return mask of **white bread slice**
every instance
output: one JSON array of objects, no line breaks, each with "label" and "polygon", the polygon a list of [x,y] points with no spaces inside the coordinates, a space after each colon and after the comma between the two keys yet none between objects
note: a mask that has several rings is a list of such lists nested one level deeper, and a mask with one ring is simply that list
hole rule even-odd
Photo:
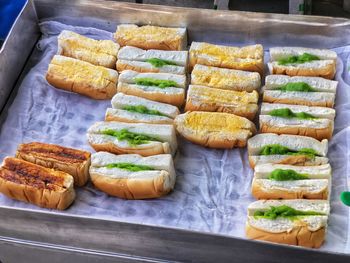
[{"label": "white bread slice", "polygon": [[185,111],[211,111],[232,113],[249,119],[253,120],[255,116],[258,109],[258,105],[257,105],[259,96],[256,91],[250,92],[243,91],[239,91],[223,90],[204,86],[194,85],[189,85],[186,102]]},{"label": "white bread slice", "polygon": [[131,112],[126,110],[110,108],[107,108],[105,116],[105,121],[116,121],[130,123],[141,123],[162,124],[172,124],[174,120],[174,119],[164,116],[152,115],[139,113],[137,112]]},{"label": "white bread slice", "polygon": [[187,139],[192,142],[206,147],[215,148],[222,148],[245,147],[248,138],[252,136],[256,131],[255,125],[250,121],[248,119],[227,113],[226,113],[194,111],[178,115],[175,119],[174,123],[178,132]]},{"label": "white bread slice", "polygon": [[293,156],[295,155],[271,155],[267,156],[261,155],[250,155],[249,158],[249,162],[252,168],[253,168],[257,165],[269,163],[274,164],[288,164],[296,166],[315,166],[320,165],[327,164],[329,161],[327,157],[320,157],[318,156],[314,157],[310,157],[303,155]]},{"label": "white bread slice", "polygon": [[118,60],[124,60],[142,62],[147,62],[145,61],[152,58],[156,58],[173,62],[174,63],[178,66],[180,66],[184,68],[187,66],[188,56],[188,51],[174,51],[152,50],[145,50],[135,47],[129,46],[125,46],[120,49],[118,53]]},{"label": "white bread slice", "polygon": [[305,54],[303,53],[308,53],[314,55],[318,57],[322,60],[331,60],[336,61],[337,59],[337,53],[328,49],[319,49],[300,47],[272,47],[274,48],[270,48],[270,55],[271,61],[274,61],[291,56],[297,56]]},{"label": "white bread slice", "polygon": [[[312,248],[318,248],[323,244],[325,237],[328,217],[330,209],[329,202],[325,200],[314,200],[299,199],[295,200],[262,200],[251,203],[248,207],[248,215],[246,227],[246,236],[251,239],[263,240],[271,242],[302,246]],[[289,218],[279,217],[273,220],[254,216],[255,211],[260,210],[261,211],[267,210],[272,206],[280,206],[282,205],[286,205],[297,210],[306,211],[313,211],[325,214],[325,215],[302,216],[295,218],[292,220]]]},{"label": "white bread slice", "polygon": [[[139,154],[143,156],[148,156],[166,153],[170,153],[174,154],[177,148],[176,134],[173,125],[148,124],[140,123],[127,123],[113,121],[109,122],[98,122],[89,128],[87,134],[88,140],[92,147],[97,151],[106,151],[117,154],[130,153]],[[108,130],[119,131],[125,129],[133,133],[141,134],[157,138],[159,140],[151,140],[147,143],[136,145],[131,145],[125,140],[119,140],[114,136],[103,134],[103,131]]]},{"label": "white bread slice", "polygon": [[142,26],[138,26],[134,24],[122,24],[117,26],[117,30],[114,36],[117,42],[122,46],[133,46],[144,49],[174,50],[185,50],[187,46],[187,35],[186,28],[176,28],[162,27],[146,25]]},{"label": "white bread slice", "polygon": [[185,75],[186,71],[185,67],[174,65],[165,65],[161,67],[156,67],[151,64],[147,62],[138,61],[124,60],[119,59],[117,62],[116,66],[118,71],[121,72],[125,70],[131,70],[143,73],[148,73],[146,72],[153,73],[168,73],[181,75]]},{"label": "white bread slice", "polygon": [[210,87],[215,88],[250,92],[259,89],[261,85],[261,81],[260,74],[256,72],[250,72],[238,70],[213,67],[196,64],[192,72],[191,77],[191,84],[196,85],[201,85]]},{"label": "white bread slice", "polygon": [[116,43],[111,40],[96,40],[86,37],[74,32],[66,30],[63,30],[58,37],[58,49],[57,54],[60,55],[74,58],[88,62],[95,65],[110,68],[115,68],[115,64],[117,60],[117,54],[120,46]]},{"label": "white bread slice", "polygon": [[[155,155],[156,156],[144,157],[136,154],[120,155],[116,155],[106,152],[99,152],[92,155],[92,162],[90,168],[90,173],[93,184],[99,189],[111,195],[127,199],[137,199],[156,198],[166,194],[174,188],[176,177],[173,161],[171,155],[167,154]],[[149,166],[153,170],[135,171],[130,171],[118,168],[108,168],[107,165],[112,164],[117,164],[119,163],[125,163],[145,166]]]},{"label": "white bread slice", "polygon": [[264,68],[264,51],[262,45],[253,45],[241,47],[237,47],[218,45],[202,42],[192,42],[189,53],[190,53],[190,67],[193,68],[197,64],[226,68],[258,72],[262,75]]},{"label": "white bread slice", "polygon": [[136,84],[136,79],[141,78],[149,78],[159,80],[167,80],[176,82],[176,86],[174,87],[181,88],[186,88],[187,83],[186,76],[182,75],[173,74],[167,73],[140,73],[135,71],[129,70],[125,70],[120,74],[119,78],[119,82],[123,82],[129,84]]}]

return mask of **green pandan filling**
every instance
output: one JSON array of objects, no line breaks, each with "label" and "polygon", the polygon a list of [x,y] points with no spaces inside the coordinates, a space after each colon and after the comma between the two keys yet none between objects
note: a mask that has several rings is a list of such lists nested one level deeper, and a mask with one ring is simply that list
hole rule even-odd
[{"label": "green pandan filling", "polygon": [[309,92],[315,92],[315,89],[314,89],[308,84],[304,82],[296,82],[294,83],[287,83],[287,84],[277,88],[277,90],[286,91],[290,91]]},{"label": "green pandan filling", "polygon": [[167,116],[162,113],[156,110],[152,110],[142,105],[132,106],[130,105],[129,105],[122,107],[123,110],[127,110],[127,111],[140,113],[145,114],[152,115],[163,116]]},{"label": "green pandan filling", "polygon": [[257,210],[254,214],[255,217],[264,218],[273,220],[278,218],[279,217],[290,218],[300,216],[317,216],[324,215],[323,213],[312,211],[303,211],[297,210],[286,205],[283,205],[279,206],[271,206],[269,210],[265,211]]},{"label": "green pandan filling", "polygon": [[270,116],[274,116],[278,117],[289,118],[308,119],[316,119],[317,117],[305,112],[294,113],[293,111],[288,108],[279,108],[281,109],[276,109],[272,110],[268,113]]},{"label": "green pandan filling", "polygon": [[152,167],[144,165],[138,165],[130,163],[113,163],[106,165],[106,167],[111,169],[112,168],[118,168],[124,170],[136,172],[138,171],[155,170]]},{"label": "green pandan filling", "polygon": [[140,85],[149,86],[155,86],[159,88],[177,87],[177,83],[175,81],[169,80],[162,80],[151,78],[135,78],[134,80],[136,84]]},{"label": "green pandan filling", "polygon": [[321,59],[317,56],[307,53],[303,53],[302,55],[296,56],[291,56],[284,58],[278,60],[278,64],[280,65],[297,64],[302,64],[307,62],[316,61],[314,60],[319,60]]},{"label": "green pandan filling", "polygon": [[283,146],[279,144],[272,144],[270,145],[265,145],[260,152],[260,155],[306,155],[311,157],[315,157],[317,154],[317,153],[314,149],[308,148],[303,148],[297,151],[289,149],[288,147]]},{"label": "green pandan filling", "polygon": [[164,66],[167,65],[175,65],[177,64],[173,62],[168,60],[165,60],[157,58],[149,58],[151,59],[147,59],[146,62],[147,62],[154,66],[155,67],[159,68]]},{"label": "green pandan filling", "polygon": [[130,144],[128,145],[134,146],[147,143],[150,141],[160,141],[159,139],[154,137],[143,134],[135,133],[131,132],[126,129],[122,129],[118,131],[108,129],[104,131],[101,133],[108,135],[116,137],[118,140],[122,141],[126,141]]},{"label": "green pandan filling", "polygon": [[289,169],[275,169],[275,170],[271,172],[268,178],[269,179],[277,181],[284,181],[301,180],[308,179],[308,175],[304,174],[297,173],[296,171]]}]

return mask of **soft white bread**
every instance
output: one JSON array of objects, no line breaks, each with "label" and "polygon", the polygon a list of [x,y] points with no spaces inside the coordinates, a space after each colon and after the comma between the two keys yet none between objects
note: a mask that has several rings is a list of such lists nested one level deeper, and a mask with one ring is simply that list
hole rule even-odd
[{"label": "soft white bread", "polygon": [[173,28],[153,26],[148,25],[142,26],[138,26],[134,24],[122,24],[117,26],[117,30],[114,36],[117,42],[121,46],[133,46],[144,49],[174,50],[185,50],[187,46],[187,35],[186,28]]},{"label": "soft white bread", "polygon": [[196,64],[192,72],[191,77],[191,84],[196,85],[200,85],[207,86],[215,88],[240,91],[245,91],[250,92],[259,88],[260,88],[261,82],[260,74],[256,72],[251,72],[231,69],[227,69]]},{"label": "soft white bread", "polygon": [[[320,107],[312,107],[297,105],[276,104],[262,103],[261,112],[259,119],[260,131],[263,133],[268,133],[287,134],[300,135],[312,137],[319,140],[326,139],[330,139],[332,136],[334,125],[335,110],[330,108]],[[305,112],[312,115],[318,117],[314,119],[289,118],[272,116],[268,115],[272,110],[279,109],[283,109],[288,108],[295,113]]]},{"label": "soft white bread", "polygon": [[173,65],[165,65],[160,67],[156,67],[151,64],[147,62],[138,61],[124,60],[119,59],[117,62],[116,66],[118,71],[121,72],[125,70],[131,70],[143,73],[168,73],[181,75],[185,75],[186,73],[186,68],[181,66]]},{"label": "soft white bread", "polygon": [[[117,154],[135,153],[144,156],[148,156],[167,153],[171,153],[174,154],[177,148],[176,134],[173,125],[148,124],[140,123],[126,123],[113,121],[111,122],[98,122],[96,123],[88,129],[87,137],[90,144],[96,151],[105,151]],[[140,143],[130,143],[125,137],[130,138],[126,135],[119,136],[110,135],[110,132],[105,131],[110,131],[118,133],[122,133],[125,131],[138,135],[150,137],[147,139],[142,139]]]},{"label": "soft white bread", "polygon": [[[134,122],[162,124],[172,124],[175,117],[180,113],[177,107],[168,104],[157,102],[134,96],[126,95],[122,93],[117,93],[113,98],[111,103],[113,108],[108,108],[106,112],[105,120],[108,121]],[[140,112],[134,111],[141,107],[142,108]]]},{"label": "soft white bread", "polygon": [[187,139],[192,142],[206,147],[215,148],[222,148],[245,147],[248,138],[252,136],[256,131],[255,125],[250,121],[248,119],[227,113],[209,112],[194,111],[178,115],[175,119],[175,125],[178,132]]},{"label": "soft white bread", "polygon": [[[323,244],[325,237],[328,217],[330,209],[329,202],[325,200],[314,200],[299,199],[295,200],[262,200],[251,203],[248,207],[248,216],[246,226],[246,234],[248,238],[253,239],[285,244],[302,246],[312,248],[318,248]],[[253,216],[256,211],[264,211],[268,210],[272,207],[282,206],[285,205],[300,211],[311,211],[321,214],[319,215],[299,216],[294,218],[282,217],[278,217],[275,219],[270,219],[257,216]]]},{"label": "soft white bread", "polygon": [[[295,47],[277,47],[273,48],[270,48],[271,63],[267,63],[271,74],[285,74],[291,76],[308,76],[321,77],[329,79],[333,79],[335,75],[336,69],[336,63],[337,55],[334,51],[323,49],[318,49]],[[299,64],[290,64],[282,65],[277,61],[292,56],[299,56],[304,54],[305,53],[317,56],[321,60],[315,60]]]},{"label": "soft white bread", "polygon": [[209,66],[213,66],[222,68],[226,68],[258,72],[263,75],[264,67],[264,51],[262,45],[253,45],[241,47],[237,47],[218,45],[211,44],[203,42],[192,42],[189,52],[190,54],[190,67],[193,68],[196,64],[200,64]]},{"label": "soft white bread", "polygon": [[111,40],[96,40],[89,38],[68,30],[63,30],[58,37],[58,49],[57,54],[60,55],[74,58],[88,62],[95,65],[114,69],[117,59],[117,54],[120,46],[116,43]]},{"label": "soft white bread", "polygon": [[[106,152],[99,152],[92,155],[92,161],[90,169],[91,179],[94,186],[110,195],[126,199],[141,199],[156,198],[164,195],[171,191],[174,187],[176,179],[176,175],[172,158],[170,154],[164,154],[147,157],[143,157],[136,154],[120,155],[116,155]],[[136,171],[132,171],[115,167],[108,167],[108,165],[112,166],[117,164],[126,164],[146,166],[144,170]]]},{"label": "soft white bread", "polygon": [[[283,164],[297,165],[302,166],[320,165],[328,163],[328,159],[326,157],[328,150],[328,140],[325,139],[321,141],[309,137],[294,135],[280,135],[269,133],[265,133],[263,134],[258,134],[248,140],[248,152],[250,165],[254,168],[258,164],[268,163]],[[316,155],[317,156],[313,157],[303,154],[297,155],[283,155],[279,154],[267,155],[261,155],[261,152],[264,146],[268,146],[270,145],[280,145],[289,149],[294,152],[299,151],[303,149],[311,149],[315,151]]]},{"label": "soft white bread", "polygon": [[49,65],[46,77],[48,83],[60,89],[77,93],[96,99],[111,99],[117,91],[118,74],[117,71],[103,67],[94,65],[87,62],[72,58],[58,55],[55,55]]},{"label": "soft white bread", "polygon": [[65,172],[57,171],[16,158],[12,157],[6,157],[3,161],[2,165],[0,168],[0,192],[10,198],[29,203],[46,208],[63,210],[69,207],[73,202],[75,198],[75,192],[73,186],[73,177]]},{"label": "soft white bread", "polygon": [[[263,164],[255,166],[254,178],[252,184],[252,195],[257,199],[322,199],[326,200],[329,198],[330,188],[331,168],[329,164],[318,166],[299,166],[275,164]],[[307,176],[307,179],[289,180],[274,180],[269,177],[275,170],[284,170],[284,172],[291,170],[303,175]]]},{"label": "soft white bread", "polygon": [[258,102],[259,94],[255,91],[250,92],[242,91],[238,91],[224,90],[197,85],[189,85],[186,102],[185,111],[211,111],[231,113],[240,116],[253,120],[255,116],[258,109]]},{"label": "soft white bread", "polygon": [[20,144],[18,147],[16,153],[16,157],[48,168],[52,168],[60,171],[65,172],[73,176],[74,180],[74,185],[78,186],[82,186],[86,184],[89,178],[89,168],[91,160],[90,159],[91,155],[89,152],[71,148],[65,147],[59,145],[42,143],[38,142],[30,142],[32,143]]}]

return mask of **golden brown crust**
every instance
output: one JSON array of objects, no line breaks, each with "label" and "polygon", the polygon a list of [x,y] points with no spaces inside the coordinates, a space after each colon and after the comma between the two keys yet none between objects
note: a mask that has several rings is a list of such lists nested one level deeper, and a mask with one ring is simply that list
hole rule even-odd
[{"label": "golden brown crust", "polygon": [[276,66],[272,66],[271,74],[285,75],[294,76],[303,76],[318,77],[322,77],[328,79],[334,79],[334,78],[336,71],[336,63],[335,60],[333,64],[329,64],[322,68],[300,68],[296,67]]},{"label": "golden brown crust", "polygon": [[19,145],[16,153],[16,157],[45,167],[65,172],[73,176],[74,180],[74,184],[77,186],[81,186],[85,185],[89,178],[89,168],[91,160],[90,161],[91,154],[88,152],[70,148],[52,144],[48,144],[36,142],[24,144]]},{"label": "golden brown crust", "polygon": [[330,100],[322,101],[313,101],[306,99],[308,98],[303,99],[291,98],[293,99],[285,98],[278,98],[269,96],[264,93],[263,96],[263,102],[274,103],[278,103],[294,105],[316,106],[323,107],[328,107],[333,108],[334,104],[334,102]]},{"label": "golden brown crust", "polygon": [[9,197],[21,201],[31,203],[41,207],[63,210],[71,205],[75,198],[75,192],[73,186],[73,180],[72,176],[66,173],[46,168],[17,158],[7,157],[4,161],[2,166],[0,169],[0,192]]},{"label": "golden brown crust", "polygon": [[247,223],[246,226],[246,235],[249,239],[269,241],[270,242],[286,244],[291,245],[301,246],[311,248],[319,248],[323,244],[325,237],[325,231],[326,233],[325,227],[321,228],[316,231],[311,231],[305,226],[295,226],[291,232],[275,233],[266,232],[253,227]]},{"label": "golden brown crust", "polygon": [[160,176],[155,178],[142,179],[138,178],[134,179],[130,178],[114,178],[98,175],[100,174],[91,174],[91,180],[95,187],[104,192],[110,195],[125,199],[142,199],[157,198],[162,196],[168,193],[171,189],[164,189],[164,176]]}]

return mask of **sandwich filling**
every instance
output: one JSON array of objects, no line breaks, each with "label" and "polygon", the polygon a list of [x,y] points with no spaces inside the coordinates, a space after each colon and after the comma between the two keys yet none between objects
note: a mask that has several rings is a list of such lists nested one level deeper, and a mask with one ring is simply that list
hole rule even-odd
[{"label": "sandwich filling", "polygon": [[279,65],[284,65],[297,64],[301,64],[317,60],[321,60],[320,59],[318,56],[307,53],[303,53],[302,55],[295,55],[284,58],[277,60]]},{"label": "sandwich filling", "polygon": [[260,155],[304,155],[309,156],[314,158],[317,154],[317,153],[314,149],[310,148],[303,148],[299,150],[292,150],[287,147],[283,146],[279,144],[272,144],[270,145],[265,145],[260,152]]},{"label": "sandwich filling", "polygon": [[177,87],[177,83],[175,81],[169,80],[163,80],[151,78],[135,78],[134,80],[137,85],[150,86],[155,86],[159,88]]},{"label": "sandwich filling", "polygon": [[110,169],[115,168],[116,168],[129,171],[136,172],[141,171],[154,170],[152,167],[144,165],[140,165],[129,163],[122,162],[120,163],[112,163],[105,166],[106,167]]},{"label": "sandwich filling", "polygon": [[279,90],[289,92],[295,91],[298,92],[313,92],[317,91],[308,84],[304,82],[295,82],[293,83],[288,83],[285,85],[278,87],[277,90]]},{"label": "sandwich filling", "polygon": [[131,132],[126,129],[116,130],[108,129],[101,132],[103,133],[103,134],[115,137],[119,140],[122,141],[126,141],[128,142],[130,146],[137,146],[137,145],[149,143],[151,141],[160,141],[159,139],[148,135]]},{"label": "sandwich filling", "polygon": [[287,118],[289,119],[294,118],[306,120],[316,119],[318,117],[316,117],[311,114],[304,112],[295,113],[291,110],[288,108],[279,108],[281,109],[277,109],[271,110],[268,114],[268,115],[278,117]]},{"label": "sandwich filling", "polygon": [[302,180],[309,179],[308,175],[306,174],[301,174],[296,172],[296,171],[289,169],[274,169],[276,170],[272,171],[268,177],[268,179],[278,181],[287,181]]},{"label": "sandwich filling", "polygon": [[135,106],[131,105],[127,105],[123,107],[122,108],[122,109],[130,112],[134,112],[143,114],[152,115],[163,116],[167,117],[166,115],[156,110],[152,110],[147,108],[146,106],[140,105]]},{"label": "sandwich filling", "polygon": [[150,63],[151,65],[155,67],[160,68],[167,65],[175,65],[177,64],[173,62],[168,60],[165,60],[157,58],[149,58],[151,59],[147,59],[146,62]]},{"label": "sandwich filling", "polygon": [[280,205],[282,206],[272,206],[267,210],[266,211],[260,210],[254,212],[254,217],[267,219],[274,220],[280,217],[292,219],[299,216],[321,216],[326,214],[314,211],[305,211],[297,210],[289,206],[285,205]]}]

